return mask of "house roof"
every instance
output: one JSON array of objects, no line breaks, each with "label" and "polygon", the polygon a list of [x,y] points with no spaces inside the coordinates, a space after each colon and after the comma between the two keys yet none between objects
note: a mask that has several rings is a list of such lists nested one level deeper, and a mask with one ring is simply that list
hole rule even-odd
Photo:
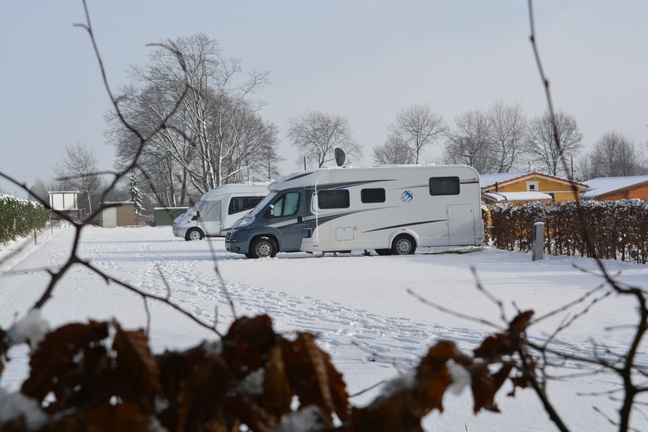
[{"label": "house roof", "polygon": [[551,195],[540,192],[487,192],[483,193],[484,197],[497,202],[508,202],[531,201],[538,201],[553,200],[553,197]]},{"label": "house roof", "polygon": [[480,184],[482,189],[494,188],[496,184],[503,186],[511,183],[515,183],[531,177],[542,177],[557,182],[571,185],[575,185],[580,189],[586,189],[588,185],[571,180],[535,171],[528,171],[524,172],[515,172],[491,174],[485,174],[480,176]]},{"label": "house roof", "polygon": [[587,181],[588,188],[586,192],[581,195],[581,198],[586,199],[592,199],[635,186],[639,186],[643,184],[648,184],[648,175],[642,176],[612,177],[595,178]]}]

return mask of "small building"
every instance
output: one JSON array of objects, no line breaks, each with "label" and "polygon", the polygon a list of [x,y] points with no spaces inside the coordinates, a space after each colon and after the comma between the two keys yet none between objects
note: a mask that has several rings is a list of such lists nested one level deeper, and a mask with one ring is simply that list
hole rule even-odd
[{"label": "small building", "polygon": [[173,225],[174,220],[179,216],[185,213],[190,207],[155,207],[154,210],[154,226],[168,226]]},{"label": "small building", "polygon": [[581,195],[581,199],[604,200],[639,199],[648,200],[648,174],[641,176],[613,177],[596,178],[587,181],[588,189]]},{"label": "small building", "polygon": [[119,202],[117,203],[105,203],[107,207],[101,211],[99,219],[99,226],[106,228],[113,228],[119,226],[131,226],[135,225],[135,202]]},{"label": "small building", "polygon": [[480,179],[483,201],[488,204],[507,202],[522,204],[530,202],[554,202],[575,200],[579,195],[587,189],[587,185],[572,180],[535,171],[503,173],[481,175]]},{"label": "small building", "polygon": [[48,191],[49,199],[49,205],[52,210],[65,212],[66,211],[79,211],[78,203],[78,199],[79,191]]}]

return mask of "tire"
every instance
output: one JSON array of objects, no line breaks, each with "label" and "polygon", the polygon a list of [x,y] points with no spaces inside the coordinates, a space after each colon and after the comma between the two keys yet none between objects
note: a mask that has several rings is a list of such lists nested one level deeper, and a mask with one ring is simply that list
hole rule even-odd
[{"label": "tire", "polygon": [[187,232],[185,236],[185,240],[188,241],[201,240],[205,237],[203,233],[200,229],[196,228],[192,228],[187,231]]},{"label": "tire", "polygon": [[403,255],[414,254],[416,248],[416,244],[412,237],[408,235],[400,235],[395,238],[391,248],[392,254],[397,255]]},{"label": "tire", "polygon": [[381,256],[392,255],[393,253],[391,249],[376,249],[375,252],[379,255]]},{"label": "tire", "polygon": [[260,258],[275,257],[278,251],[277,245],[275,241],[268,237],[260,237],[253,241],[249,254],[250,258]]}]

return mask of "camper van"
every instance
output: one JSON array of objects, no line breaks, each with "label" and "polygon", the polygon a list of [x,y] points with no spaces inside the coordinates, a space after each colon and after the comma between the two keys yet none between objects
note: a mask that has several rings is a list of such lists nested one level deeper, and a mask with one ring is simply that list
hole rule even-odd
[{"label": "camper van", "polygon": [[356,250],[373,251],[379,255],[394,255],[412,254],[419,247],[480,245],[485,237],[480,208],[481,193],[479,175],[472,167],[462,165],[450,166],[392,165],[366,168],[346,167],[324,168],[295,174],[275,181],[268,186],[270,192],[256,208],[237,222],[227,234],[225,244],[228,251],[244,254],[249,258],[272,257],[279,252],[344,252]]},{"label": "camper van", "polygon": [[257,205],[268,193],[268,183],[244,183],[240,184],[228,184],[219,186],[204,194],[199,202],[182,215],[176,218],[173,223],[173,236],[184,238],[188,241],[201,239],[205,237],[213,237],[224,236],[227,229],[231,228],[234,223]]}]

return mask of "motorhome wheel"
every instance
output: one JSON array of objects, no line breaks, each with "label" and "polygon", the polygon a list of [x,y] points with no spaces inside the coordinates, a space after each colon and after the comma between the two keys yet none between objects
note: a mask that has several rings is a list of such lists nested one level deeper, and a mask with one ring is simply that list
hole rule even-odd
[{"label": "motorhome wheel", "polygon": [[191,228],[193,229],[188,230],[184,238],[188,241],[200,240],[203,239],[204,235],[202,231],[200,229],[196,228]]},{"label": "motorhome wheel", "polygon": [[278,248],[276,244],[271,238],[267,237],[260,237],[253,242],[251,249],[250,254],[252,258],[256,258],[275,257],[278,251]]},{"label": "motorhome wheel", "polygon": [[394,241],[392,246],[392,250],[393,254],[398,255],[404,255],[411,254],[415,253],[416,245],[411,236],[405,235],[399,235]]}]

